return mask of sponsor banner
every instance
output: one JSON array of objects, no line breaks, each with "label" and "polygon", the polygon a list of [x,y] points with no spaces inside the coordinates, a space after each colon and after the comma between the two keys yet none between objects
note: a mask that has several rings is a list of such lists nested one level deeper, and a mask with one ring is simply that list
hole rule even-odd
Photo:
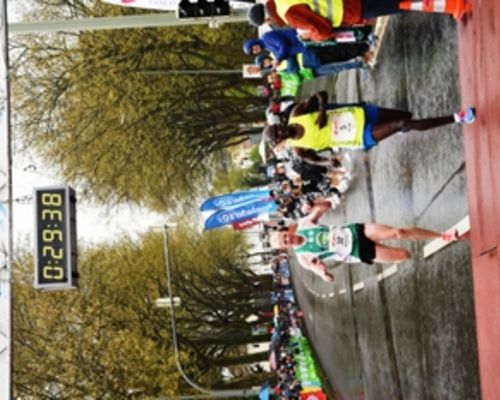
[{"label": "sponsor banner", "polygon": [[261,68],[257,65],[253,64],[243,64],[242,69],[242,74],[243,78],[256,79],[260,79],[263,77]]},{"label": "sponsor banner", "polygon": [[272,200],[267,199],[263,200],[257,201],[239,207],[225,210],[218,210],[211,214],[206,220],[204,225],[204,229],[208,230],[231,224],[249,219],[254,218],[261,214],[272,212],[277,210],[277,204]]},{"label": "sponsor banner", "polygon": [[256,200],[260,200],[268,198],[270,196],[270,192],[269,188],[264,190],[254,190],[235,192],[212,197],[206,200],[202,203],[200,207],[200,211],[227,209],[241,206],[243,204],[252,202]]},{"label": "sponsor banner", "polygon": [[128,7],[132,7],[149,9],[164,10],[175,11],[178,7],[179,0],[102,0],[105,2],[110,4]]},{"label": "sponsor banner", "polygon": [[232,225],[234,230],[244,230],[249,228],[260,223],[260,221],[256,219],[249,219],[244,221],[233,223]]},{"label": "sponsor banner", "polygon": [[294,353],[293,359],[295,367],[296,376],[303,387],[312,387],[321,388],[321,382],[312,354],[308,341],[304,336],[298,336],[290,339],[289,346],[293,349],[298,349],[299,351]]}]

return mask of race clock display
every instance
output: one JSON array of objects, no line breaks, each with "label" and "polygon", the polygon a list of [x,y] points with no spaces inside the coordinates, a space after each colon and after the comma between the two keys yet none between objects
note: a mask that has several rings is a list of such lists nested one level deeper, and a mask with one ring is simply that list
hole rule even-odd
[{"label": "race clock display", "polygon": [[34,286],[39,289],[68,289],[77,287],[77,279],[78,281],[76,250],[76,200],[75,191],[68,186],[58,186],[60,187],[34,188],[35,222],[35,281]]}]

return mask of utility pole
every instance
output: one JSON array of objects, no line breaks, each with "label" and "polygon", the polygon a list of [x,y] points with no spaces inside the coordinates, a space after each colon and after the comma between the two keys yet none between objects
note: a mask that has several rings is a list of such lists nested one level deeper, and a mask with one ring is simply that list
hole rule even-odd
[{"label": "utility pole", "polygon": [[[214,390],[200,386],[191,380],[184,371],[180,362],[179,345],[177,339],[175,312],[175,307],[168,307],[170,311],[171,320],[172,340],[174,348],[174,354],[177,368],[180,374],[187,383],[198,391],[202,393],[201,397],[195,396],[188,396],[187,399],[206,398],[219,398],[242,397],[256,397],[260,393],[258,389],[222,390]],[[163,231],[164,239],[163,245],[165,270],[167,279],[168,296],[169,302],[172,305],[176,303],[174,295],[173,297],[172,282],[172,275],[170,267],[171,259],[170,260],[169,241],[169,229],[175,228],[177,224],[165,223]],[[186,399],[186,396],[181,396],[180,399]],[[171,398],[163,398],[166,400]]]},{"label": "utility pole", "polygon": [[81,19],[34,22],[18,22],[9,24],[9,34],[22,34],[48,32],[83,31],[92,30],[126,29],[131,28],[164,27],[199,25],[207,24],[213,27],[226,23],[232,23],[243,22],[247,20],[247,11],[244,9],[237,9],[229,16],[222,16],[187,19],[177,19],[175,12],[154,13],[139,15],[112,17],[80,18]]},{"label": "utility pole", "polygon": [[210,75],[231,74],[235,74],[242,75],[242,69],[218,69],[210,70],[206,69],[184,70],[167,70],[156,69],[152,70],[145,70],[137,71],[137,73],[145,75],[206,75]]},{"label": "utility pole", "polygon": [[8,41],[7,10],[7,0],[2,0],[0,4],[0,52],[1,56],[0,67],[0,148],[0,178],[6,182],[0,182],[0,195],[2,199],[6,199],[6,207],[1,203],[3,217],[0,213],[0,220],[4,221],[0,229],[0,239],[6,243],[6,257],[0,260],[0,394],[0,400],[7,400],[12,399],[13,391],[12,373],[13,369],[13,312],[12,308],[13,302],[12,274],[13,256],[13,226],[12,207],[13,203],[12,184],[12,144],[10,114],[10,91]]}]

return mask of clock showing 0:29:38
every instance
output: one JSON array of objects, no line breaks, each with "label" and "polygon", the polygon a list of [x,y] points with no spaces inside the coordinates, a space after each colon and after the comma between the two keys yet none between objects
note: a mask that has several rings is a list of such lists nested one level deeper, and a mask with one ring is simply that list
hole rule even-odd
[{"label": "clock showing 0:29:38", "polygon": [[67,289],[76,287],[78,278],[76,260],[76,199],[74,190],[68,186],[57,186],[59,187],[34,188],[35,220],[35,287],[39,289]]}]

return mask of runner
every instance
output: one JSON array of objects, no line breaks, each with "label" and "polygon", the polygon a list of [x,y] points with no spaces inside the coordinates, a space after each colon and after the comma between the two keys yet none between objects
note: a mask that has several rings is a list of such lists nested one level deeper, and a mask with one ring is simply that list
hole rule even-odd
[{"label": "runner", "polygon": [[325,262],[330,260],[348,263],[400,263],[412,257],[407,249],[387,246],[379,242],[386,240],[416,240],[440,238],[447,241],[456,240],[456,234],[448,232],[444,233],[439,233],[417,227],[403,228],[395,228],[384,224],[372,223],[361,224],[357,223],[340,226],[329,226],[318,223],[319,219],[331,208],[329,202],[324,202],[316,205],[308,215],[298,220],[296,224],[290,225],[270,234],[270,243],[273,248],[284,250],[294,248],[299,262],[305,268],[320,276],[323,280],[330,282],[334,280],[333,276],[327,269]]},{"label": "runner", "polygon": [[475,109],[470,107],[465,110],[447,116],[423,119],[412,119],[412,114],[407,111],[388,109],[362,103],[343,105],[327,103],[328,94],[323,91],[309,98],[306,102],[300,103],[291,111],[288,125],[272,125],[265,128],[264,133],[278,148],[289,146],[293,148],[297,155],[319,165],[330,165],[330,159],[319,156],[316,152],[328,149],[336,149],[341,148],[369,150],[383,140],[399,132],[407,132],[411,130],[424,131],[452,123],[465,124],[472,124],[475,120]]}]

